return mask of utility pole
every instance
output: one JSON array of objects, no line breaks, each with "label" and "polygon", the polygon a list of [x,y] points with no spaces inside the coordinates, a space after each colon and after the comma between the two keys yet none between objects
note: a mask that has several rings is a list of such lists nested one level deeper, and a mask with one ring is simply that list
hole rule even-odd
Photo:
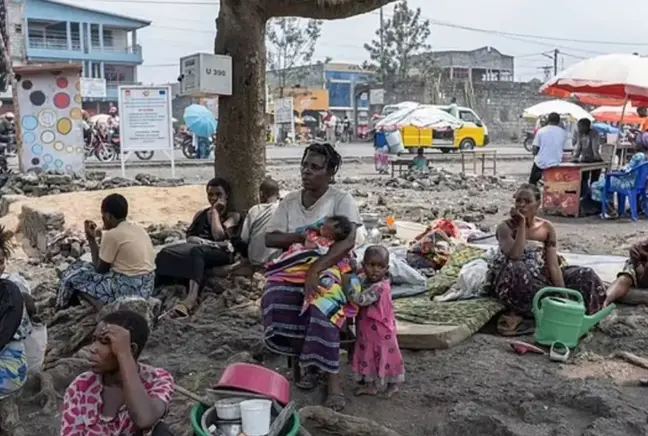
[{"label": "utility pole", "polygon": [[555,49],[554,52],[554,76],[558,74],[558,59],[560,52],[558,49]]}]

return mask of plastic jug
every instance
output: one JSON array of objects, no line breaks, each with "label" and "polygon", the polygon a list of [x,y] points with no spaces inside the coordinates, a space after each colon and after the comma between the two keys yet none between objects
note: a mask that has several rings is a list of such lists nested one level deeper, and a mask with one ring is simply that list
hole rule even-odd
[{"label": "plastic jug", "polygon": [[[536,324],[535,341],[540,344],[550,346],[557,341],[572,349],[577,346],[581,337],[615,309],[616,305],[613,304],[592,315],[587,316],[582,294],[578,291],[562,288],[548,287],[541,290],[534,296],[532,309]],[[577,301],[557,295],[547,297],[547,294],[565,294],[575,297]]]}]

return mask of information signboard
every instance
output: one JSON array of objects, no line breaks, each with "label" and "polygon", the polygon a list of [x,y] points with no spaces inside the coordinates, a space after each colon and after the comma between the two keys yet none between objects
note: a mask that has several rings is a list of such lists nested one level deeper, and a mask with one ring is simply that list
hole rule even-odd
[{"label": "information signboard", "polygon": [[125,162],[130,152],[155,151],[161,151],[169,156],[172,168],[172,173],[174,177],[174,147],[172,117],[171,90],[170,86],[125,86],[119,86],[119,96],[118,100],[120,121],[121,155],[122,172],[125,177]]}]

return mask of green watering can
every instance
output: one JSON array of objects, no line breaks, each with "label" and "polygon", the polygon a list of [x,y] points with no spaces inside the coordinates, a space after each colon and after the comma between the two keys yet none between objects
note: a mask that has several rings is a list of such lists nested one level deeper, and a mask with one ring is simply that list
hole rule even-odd
[{"label": "green watering can", "polygon": [[[613,304],[592,315],[587,315],[582,294],[574,290],[554,287],[547,287],[542,289],[534,295],[532,310],[536,324],[535,338],[537,343],[548,346],[558,342],[570,348],[575,348],[583,336],[598,323],[612,312],[617,307]],[[546,297],[549,294],[561,294],[575,297],[577,301],[560,296],[554,296]]]}]

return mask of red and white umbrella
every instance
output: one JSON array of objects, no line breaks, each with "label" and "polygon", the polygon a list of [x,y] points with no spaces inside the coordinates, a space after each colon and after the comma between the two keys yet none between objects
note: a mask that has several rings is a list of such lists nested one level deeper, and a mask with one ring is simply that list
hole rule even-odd
[{"label": "red and white umbrella", "polygon": [[545,94],[562,96],[574,94],[584,94],[602,97],[630,100],[634,102],[645,102],[648,106],[648,59],[636,55],[624,54],[611,54],[591,58],[580,62],[566,69],[548,81],[541,87],[540,92]]},{"label": "red and white umbrella", "polygon": [[638,116],[636,108],[629,103],[625,105],[611,106],[601,106],[591,111],[592,116],[598,121],[615,123],[621,121],[621,117],[623,114],[623,122],[626,124],[641,124],[644,119]]},{"label": "red and white umbrella", "polygon": [[[624,100],[618,122],[623,123],[625,119],[625,112],[629,102],[642,105],[648,106],[648,59],[637,55],[625,54],[610,54],[584,60],[568,68],[548,81],[541,87],[540,92],[545,94],[567,98],[575,94]],[[620,142],[621,135],[617,135],[613,156]]]}]

